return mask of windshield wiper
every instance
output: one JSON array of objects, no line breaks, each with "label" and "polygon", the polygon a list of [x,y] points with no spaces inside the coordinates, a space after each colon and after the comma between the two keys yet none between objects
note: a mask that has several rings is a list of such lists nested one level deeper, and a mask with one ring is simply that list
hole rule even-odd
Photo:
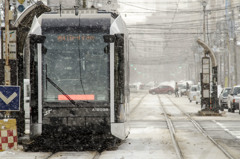
[{"label": "windshield wiper", "polygon": [[[60,92],[68,99],[71,103],[72,104],[75,106],[78,106],[74,100],[72,99],[71,98],[71,97],[64,92],[57,84],[50,79],[51,78],[46,77],[47,81],[51,84]],[[84,101],[82,102],[89,103],[88,101]]]},{"label": "windshield wiper", "polygon": [[77,106],[75,101],[68,96],[57,84],[50,79],[51,78],[46,77],[47,81],[51,84],[60,92],[68,99],[71,103],[72,104],[75,106]]}]

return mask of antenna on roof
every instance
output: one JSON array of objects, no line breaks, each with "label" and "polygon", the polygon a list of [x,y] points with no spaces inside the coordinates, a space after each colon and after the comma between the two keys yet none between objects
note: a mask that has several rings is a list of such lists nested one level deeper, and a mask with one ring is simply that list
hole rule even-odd
[{"label": "antenna on roof", "polygon": [[75,10],[75,15],[78,16],[79,12],[79,6],[74,6]]},{"label": "antenna on roof", "polygon": [[62,7],[60,2],[60,16],[61,18]]}]

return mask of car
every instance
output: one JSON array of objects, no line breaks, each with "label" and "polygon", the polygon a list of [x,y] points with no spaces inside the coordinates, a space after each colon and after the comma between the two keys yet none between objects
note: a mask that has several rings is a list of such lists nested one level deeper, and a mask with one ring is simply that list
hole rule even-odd
[{"label": "car", "polygon": [[[196,102],[196,104],[201,103],[201,99],[202,95],[201,96],[202,91],[201,93],[201,87],[199,82],[198,87],[199,87],[195,96],[194,97],[194,98]],[[222,89],[221,85],[219,85],[217,86],[218,90],[218,99],[220,95],[220,91],[221,93],[223,89]],[[212,91],[211,89],[211,93],[214,93]]]},{"label": "car", "polygon": [[196,102],[196,104],[201,103],[201,90],[198,90],[194,98]]},{"label": "car", "polygon": [[180,95],[180,96],[187,95],[187,88],[185,87],[188,87],[184,84],[178,84],[178,87],[179,91],[178,91]]},{"label": "car", "polygon": [[138,91],[143,89],[144,86],[145,85],[140,82],[136,82],[136,83],[129,84],[130,91]]},{"label": "car", "polygon": [[149,93],[154,95],[155,94],[167,94],[171,95],[174,91],[173,87],[166,85],[161,85],[157,87],[149,90]]},{"label": "car", "polygon": [[[234,111],[238,109],[239,110],[240,94],[240,85],[237,86],[234,86],[231,91],[229,95],[228,96],[227,100],[228,108],[228,112],[236,112]],[[240,115],[240,112],[239,113]]]},{"label": "car", "polygon": [[129,84],[129,88],[131,92],[137,91],[137,85],[131,84]]},{"label": "car", "polygon": [[144,85],[144,89],[147,90],[151,89],[157,86],[156,83],[157,82],[151,81],[149,82]]},{"label": "car", "polygon": [[189,90],[189,92],[188,97],[190,102],[197,100],[196,99],[197,91],[200,90],[200,86],[198,85],[192,85]]},{"label": "car", "polygon": [[199,83],[196,94],[194,97],[195,102],[196,100],[196,104],[201,103],[201,87]]},{"label": "car", "polygon": [[225,107],[227,110],[228,106],[227,100],[229,93],[230,95],[231,89],[231,87],[225,87],[221,92],[219,96],[219,102],[220,110],[223,111]]}]

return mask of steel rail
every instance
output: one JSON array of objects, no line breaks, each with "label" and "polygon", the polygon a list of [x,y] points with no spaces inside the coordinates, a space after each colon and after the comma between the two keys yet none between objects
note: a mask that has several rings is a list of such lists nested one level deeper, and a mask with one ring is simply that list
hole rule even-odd
[{"label": "steel rail", "polygon": [[160,104],[162,107],[163,112],[168,126],[172,141],[176,152],[179,159],[184,159],[183,155],[176,139],[175,134],[175,130],[173,126],[172,121],[168,116],[166,112],[160,97],[158,94],[158,97]]},{"label": "steel rail", "polygon": [[181,108],[168,97],[167,97],[173,104],[175,106],[184,114],[188,117],[188,118],[198,130],[201,134],[205,136],[220,149],[226,156],[227,157],[230,159],[236,159],[230,155],[222,146],[215,141],[212,137],[207,134],[205,130],[201,127],[199,123],[195,120],[188,114],[184,112]]},{"label": "steel rail", "polygon": [[[130,97],[132,96],[130,95],[129,102],[130,103],[132,101],[134,101],[132,100],[136,98],[140,96],[135,94],[134,96]],[[135,92],[133,93],[134,92],[129,92],[131,93],[129,94],[134,94]],[[138,92],[136,92],[136,93],[138,94]],[[147,93],[146,92],[146,94],[147,94]]]},{"label": "steel rail", "polygon": [[[101,155],[101,153],[96,151],[94,153],[96,154],[92,155],[94,156],[90,158],[92,159],[99,159]],[[53,152],[53,153],[46,157],[45,159],[50,159],[57,153],[59,152]],[[37,158],[37,157],[36,156],[36,158]],[[55,158],[55,157],[54,156],[54,158]]]},{"label": "steel rail", "polygon": [[101,155],[101,153],[97,152],[96,151],[95,157],[94,155],[93,159],[99,159]]},{"label": "steel rail", "polygon": [[147,96],[147,93],[142,97],[141,98],[139,101],[129,113],[129,116],[132,114],[141,103],[143,99]]},{"label": "steel rail", "polygon": [[[46,156],[48,157],[44,159],[49,159],[56,153],[52,153],[48,156]],[[37,156],[34,157],[37,158]]]}]

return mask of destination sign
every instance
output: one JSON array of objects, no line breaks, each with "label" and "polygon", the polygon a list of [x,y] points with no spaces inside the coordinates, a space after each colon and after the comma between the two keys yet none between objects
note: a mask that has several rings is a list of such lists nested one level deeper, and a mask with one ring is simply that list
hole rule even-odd
[{"label": "destination sign", "polygon": [[59,35],[58,37],[57,35],[57,40],[60,41],[72,41],[79,40],[77,41],[83,40],[81,41],[88,40],[95,40],[95,36],[89,35],[80,35],[76,36],[70,35]]}]

